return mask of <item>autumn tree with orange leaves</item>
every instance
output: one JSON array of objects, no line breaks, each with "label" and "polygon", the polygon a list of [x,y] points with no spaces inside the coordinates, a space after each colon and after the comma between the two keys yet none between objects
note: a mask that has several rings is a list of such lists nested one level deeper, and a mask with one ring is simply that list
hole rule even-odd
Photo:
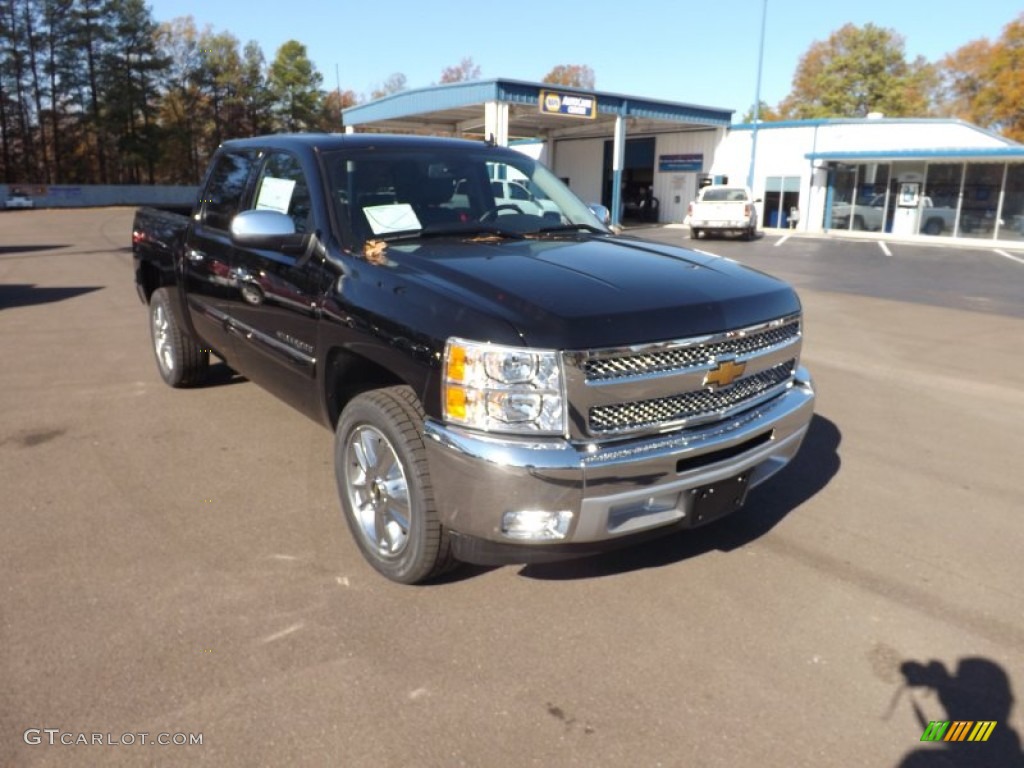
[{"label": "autumn tree with orange leaves", "polygon": [[970,42],[944,58],[939,65],[943,86],[940,104],[944,113],[999,132],[1013,140],[1024,141],[1024,12],[1017,19],[1006,25],[1000,38],[992,42],[985,38]]},{"label": "autumn tree with orange leaves", "polygon": [[472,57],[464,57],[457,65],[453,65],[445,68],[442,72],[440,83],[445,84],[478,80],[481,75],[481,68],[474,61]]},{"label": "autumn tree with orange leaves", "polygon": [[594,89],[596,80],[593,69],[586,65],[557,65],[542,79],[544,83],[577,87],[587,89]]}]

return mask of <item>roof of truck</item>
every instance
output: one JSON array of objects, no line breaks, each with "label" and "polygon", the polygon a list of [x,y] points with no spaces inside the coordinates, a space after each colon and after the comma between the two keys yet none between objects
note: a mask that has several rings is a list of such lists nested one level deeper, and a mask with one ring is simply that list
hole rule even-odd
[{"label": "roof of truck", "polygon": [[365,133],[359,134],[325,133],[292,133],[290,134],[275,134],[225,141],[221,146],[234,148],[255,147],[270,147],[283,149],[310,148],[321,150],[364,148],[405,148],[416,147],[437,149],[443,147],[481,148],[487,146],[484,142],[462,139],[430,136]]}]

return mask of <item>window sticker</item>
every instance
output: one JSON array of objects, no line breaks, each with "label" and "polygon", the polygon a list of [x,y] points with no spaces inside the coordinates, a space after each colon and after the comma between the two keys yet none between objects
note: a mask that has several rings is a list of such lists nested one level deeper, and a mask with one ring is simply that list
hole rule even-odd
[{"label": "window sticker", "polygon": [[263,178],[255,208],[259,210],[271,210],[287,214],[288,212],[294,188],[296,184],[295,180],[282,179],[268,176]]},{"label": "window sticker", "polygon": [[404,203],[400,204],[367,206],[362,209],[374,234],[381,234],[422,229],[422,225],[411,205]]}]

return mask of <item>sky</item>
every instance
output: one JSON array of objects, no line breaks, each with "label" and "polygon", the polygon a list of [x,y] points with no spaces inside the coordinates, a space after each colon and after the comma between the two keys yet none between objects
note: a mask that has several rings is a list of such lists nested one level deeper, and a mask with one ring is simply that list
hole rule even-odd
[{"label": "sky", "polygon": [[584,64],[594,69],[597,90],[734,110],[737,123],[755,101],[762,10],[767,7],[760,99],[774,106],[788,94],[799,59],[815,41],[822,41],[847,22],[860,26],[870,22],[903,35],[908,61],[920,54],[933,63],[975,38],[999,38],[1004,26],[1023,12],[1020,0],[929,0],[858,0],[851,2],[820,0],[647,0],[624,2],[605,0],[521,0],[485,3],[397,0],[149,0],[156,22],[192,15],[198,27],[230,32],[242,43],[258,41],[269,63],[281,44],[292,38],[304,44],[328,91],[337,87],[366,96],[393,73],[403,73],[411,89],[438,83],[443,69],[469,56],[481,68],[481,77],[539,81],[557,64]]}]

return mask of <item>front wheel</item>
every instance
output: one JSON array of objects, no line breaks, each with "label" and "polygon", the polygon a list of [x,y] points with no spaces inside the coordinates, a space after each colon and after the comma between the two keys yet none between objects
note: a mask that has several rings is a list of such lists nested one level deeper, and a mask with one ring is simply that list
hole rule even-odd
[{"label": "front wheel", "polygon": [[153,347],[159,371],[165,383],[175,388],[199,385],[205,381],[209,368],[209,350],[201,348],[187,331],[183,329],[175,311],[170,295],[166,288],[158,288],[152,295],[150,301],[150,325]]},{"label": "front wheel", "polygon": [[437,576],[454,566],[448,534],[438,520],[423,442],[423,412],[412,390],[405,385],[363,393],[352,399],[343,411],[336,429],[335,452],[335,471],[340,500],[349,527],[362,554],[373,567],[390,580],[404,584],[415,584]]}]

